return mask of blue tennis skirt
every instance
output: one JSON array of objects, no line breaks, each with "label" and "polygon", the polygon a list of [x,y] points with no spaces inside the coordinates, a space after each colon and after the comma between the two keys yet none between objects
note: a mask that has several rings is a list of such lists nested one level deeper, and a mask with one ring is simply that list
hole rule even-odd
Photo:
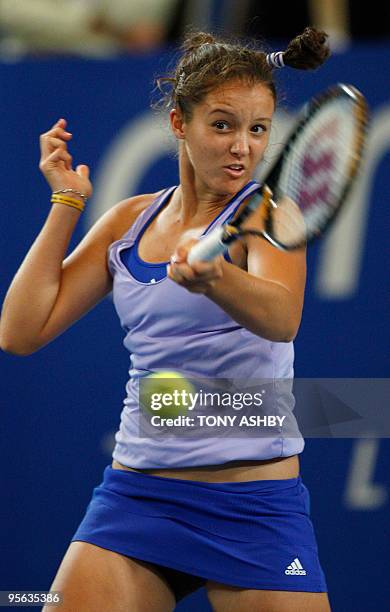
[{"label": "blue tennis skirt", "polygon": [[154,565],[170,583],[178,600],[203,585],[209,580],[246,589],[321,592],[327,592],[326,581],[319,562],[317,545],[310,515],[310,500],[308,491],[299,476],[293,479],[214,483],[163,477],[137,472],[114,469],[110,465],[105,468],[102,483],[96,487],[83,519],[71,541],[87,542]]}]

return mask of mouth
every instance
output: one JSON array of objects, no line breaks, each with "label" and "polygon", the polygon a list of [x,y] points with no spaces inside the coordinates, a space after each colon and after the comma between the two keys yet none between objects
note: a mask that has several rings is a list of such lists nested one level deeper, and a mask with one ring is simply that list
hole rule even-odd
[{"label": "mouth", "polygon": [[245,167],[241,164],[231,164],[223,168],[226,173],[233,178],[239,178],[243,175],[245,171]]}]

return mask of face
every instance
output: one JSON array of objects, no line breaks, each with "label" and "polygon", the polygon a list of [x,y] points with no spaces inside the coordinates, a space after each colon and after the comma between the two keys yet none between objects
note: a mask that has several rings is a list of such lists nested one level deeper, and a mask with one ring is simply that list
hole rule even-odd
[{"label": "face", "polygon": [[209,93],[203,101],[195,106],[190,120],[186,122],[178,111],[171,111],[171,123],[176,137],[183,141],[185,152],[194,170],[196,188],[200,190],[223,195],[236,193],[252,178],[256,167],[261,160],[269,140],[271,124],[274,108],[274,100],[269,88],[262,84],[248,85],[235,81],[215,89]]}]

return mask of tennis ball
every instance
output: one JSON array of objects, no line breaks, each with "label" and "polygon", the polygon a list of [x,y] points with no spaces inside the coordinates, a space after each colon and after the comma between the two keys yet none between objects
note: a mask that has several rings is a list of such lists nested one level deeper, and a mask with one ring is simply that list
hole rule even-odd
[{"label": "tennis ball", "polygon": [[149,375],[140,379],[139,395],[141,408],[150,415],[157,416],[164,418],[174,418],[181,415],[185,415],[191,402],[188,393],[192,394],[196,393],[195,387],[181,374],[175,371],[160,371]]}]

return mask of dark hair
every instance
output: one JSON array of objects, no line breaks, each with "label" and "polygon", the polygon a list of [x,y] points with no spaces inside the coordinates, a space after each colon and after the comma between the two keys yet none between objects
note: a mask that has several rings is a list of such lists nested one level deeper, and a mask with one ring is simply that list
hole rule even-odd
[{"label": "dark hair", "polygon": [[[191,118],[193,106],[202,101],[209,91],[231,80],[238,79],[249,84],[262,83],[269,88],[276,102],[276,89],[273,77],[273,69],[267,62],[267,53],[250,43],[234,42],[203,32],[191,32],[185,39],[181,47],[181,55],[174,70],[168,76],[157,78],[157,85],[163,97],[157,106],[167,108],[180,108],[187,120]],[[293,39],[283,53],[284,64],[293,68],[305,70],[314,69],[324,63],[330,53],[327,43],[327,34],[308,26],[304,32]],[[171,87],[166,91],[166,85]]]}]

